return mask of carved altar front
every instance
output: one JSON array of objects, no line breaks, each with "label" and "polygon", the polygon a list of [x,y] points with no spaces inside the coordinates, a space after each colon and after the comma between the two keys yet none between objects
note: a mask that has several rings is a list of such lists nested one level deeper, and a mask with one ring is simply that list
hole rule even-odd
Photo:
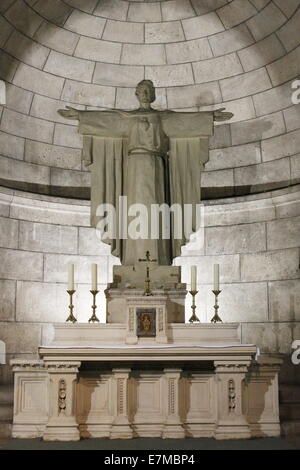
[{"label": "carved altar front", "polygon": [[280,359],[257,357],[257,348],[253,345],[243,345],[239,340],[239,324],[212,325],[208,324],[167,324],[168,344],[158,344],[150,337],[139,338],[136,345],[126,345],[127,328],[125,324],[75,325],[58,324],[54,328],[53,342],[39,348],[40,359],[35,361],[15,360],[11,361],[15,375],[15,388],[13,437],[26,438],[41,437],[45,440],[75,440],[92,437],[122,438],[145,437],[179,438],[190,437],[213,437],[217,439],[232,439],[279,435],[278,389],[277,376],[280,365]]}]

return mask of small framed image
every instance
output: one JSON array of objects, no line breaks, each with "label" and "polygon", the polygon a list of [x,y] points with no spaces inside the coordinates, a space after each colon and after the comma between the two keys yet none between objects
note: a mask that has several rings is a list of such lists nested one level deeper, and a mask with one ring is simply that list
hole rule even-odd
[{"label": "small framed image", "polygon": [[155,337],[156,335],[156,309],[154,308],[138,308],[136,309],[137,321],[137,336],[140,337]]}]

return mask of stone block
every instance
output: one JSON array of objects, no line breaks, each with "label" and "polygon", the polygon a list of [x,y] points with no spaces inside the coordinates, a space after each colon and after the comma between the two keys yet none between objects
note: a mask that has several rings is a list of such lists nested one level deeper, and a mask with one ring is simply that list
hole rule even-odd
[{"label": "stone block", "polygon": [[59,75],[70,79],[77,80],[84,82],[91,82],[94,69],[95,65],[93,62],[76,58],[63,54],[52,51],[51,52],[44,68],[45,71],[55,75]]},{"label": "stone block", "polygon": [[[118,43],[94,39],[93,38],[81,37],[76,48],[74,55],[77,57],[94,61],[112,63],[119,63],[120,61],[121,51],[122,45]],[[136,65],[137,61],[133,64]]]},{"label": "stone block", "polygon": [[43,21],[43,18],[39,15],[22,0],[18,0],[6,11],[5,16],[9,22],[15,26],[15,28],[29,36],[33,36]]},{"label": "stone block", "polygon": [[32,93],[15,86],[8,83],[6,85],[6,106],[10,109],[19,112],[23,114],[28,114],[31,106],[33,95]]},{"label": "stone block", "polygon": [[205,229],[205,253],[209,255],[218,254],[226,254],[245,253],[258,252],[266,250],[266,229],[264,223],[253,223],[251,224],[243,224],[234,226],[218,227],[210,227]]},{"label": "stone block", "polygon": [[208,39],[212,49],[214,56],[222,56],[235,51],[245,48],[250,45],[254,42],[253,38],[245,24],[242,24],[233,28],[209,37]]},{"label": "stone block", "polygon": [[21,63],[18,68],[14,77],[13,83],[16,85],[39,94],[51,97],[56,99],[60,98],[61,93],[64,83],[64,78],[55,76],[51,74],[41,71],[37,69]]},{"label": "stone block", "polygon": [[6,11],[12,4],[15,0],[2,0],[0,7],[0,12],[2,13]]},{"label": "stone block", "polygon": [[234,169],[235,179],[235,184],[238,186],[242,186],[247,185],[255,187],[259,185],[269,184],[277,182],[288,182],[290,178],[290,167],[288,158],[284,158],[276,161],[264,163],[256,165],[252,165],[248,167]]},{"label": "stone block", "polygon": [[236,77],[224,79],[220,81],[221,90],[224,101],[231,100],[258,93],[267,89],[271,88],[271,83],[265,67],[257,70],[245,73]]},{"label": "stone block", "polygon": [[278,322],[290,321],[292,322],[300,320],[300,280],[287,280],[283,281],[279,281],[269,282],[269,312],[270,320]]},{"label": "stone block", "polygon": [[103,39],[109,41],[124,43],[144,43],[144,25],[141,23],[127,22],[123,22],[111,20],[108,20],[106,24],[105,29],[103,35]]},{"label": "stone block", "polygon": [[292,103],[291,99],[292,95],[292,91],[291,82],[277,87],[276,87],[264,92],[257,94],[253,96],[254,104],[256,110],[257,116],[267,115],[286,108],[290,107]]},{"label": "stone block", "polygon": [[93,106],[109,108],[114,107],[115,103],[115,88],[113,87],[102,86],[91,84],[91,85],[69,80],[66,81],[62,95],[63,100],[84,105],[89,105]]},{"label": "stone block", "polygon": [[32,354],[36,355],[39,345],[40,347],[41,333],[41,328],[39,324],[30,322],[29,323],[7,322],[1,322],[1,338],[6,344],[7,351],[6,349],[7,354],[16,356],[20,357],[21,354]]},{"label": "stone block", "polygon": [[296,154],[299,150],[300,142],[300,130],[297,130],[286,134],[266,140],[262,142],[262,155],[263,161],[269,161]]},{"label": "stone block", "polygon": [[294,218],[276,220],[268,222],[267,225],[267,244],[268,250],[274,250],[278,249],[287,248],[300,247],[300,217],[292,217]]},{"label": "stone block", "polygon": [[218,149],[231,146],[231,139],[230,126],[227,124],[221,124],[223,125],[216,126],[214,130],[214,135],[210,138],[209,142],[209,146],[210,150]]},{"label": "stone block", "polygon": [[[16,318],[17,322],[32,322],[36,323],[51,322],[64,322],[69,314],[68,307],[69,297],[66,291],[66,286],[59,284],[36,282],[26,282],[18,281],[17,284],[16,311]],[[74,295],[74,303],[76,306],[76,298]]]},{"label": "stone block", "polygon": [[[268,306],[267,283],[256,283],[247,283],[225,284],[221,287],[222,291],[219,297],[219,303],[220,307],[218,312],[223,322],[257,322],[268,321]],[[204,286],[205,294],[205,309],[206,322],[210,322],[210,321],[214,314],[213,306],[215,302],[215,298],[212,292],[212,286]],[[247,305],[247,311],[242,307]]]},{"label": "stone block", "polygon": [[300,110],[299,106],[295,105],[293,105],[293,106],[283,111],[283,113],[287,130],[288,131],[292,131],[298,129],[300,129]]},{"label": "stone block", "polygon": [[92,228],[80,227],[79,230],[79,240],[78,251],[80,255],[92,255],[90,256],[99,255],[105,255],[109,256],[111,248],[109,244],[102,242],[100,238],[100,233],[98,236],[96,229]]},{"label": "stone block", "polygon": [[42,0],[38,0],[38,2],[34,4],[34,9],[44,18],[48,19],[52,23],[54,23],[60,26],[63,26],[73,9],[61,0],[51,0],[50,4]]},{"label": "stone block", "polygon": [[83,203],[81,205],[77,203],[75,204],[73,200],[62,202],[53,202],[53,197],[50,199],[41,200],[40,194],[38,199],[31,199],[27,197],[14,196],[14,198],[11,204],[11,217],[18,219],[31,221],[34,222],[49,223],[61,225],[82,226],[90,226],[90,217],[89,204]]},{"label": "stone block", "polygon": [[121,64],[134,65],[138,64],[141,65],[162,65],[166,64],[166,59],[165,50],[163,45],[155,44],[124,44],[122,52],[121,60]]},{"label": "stone block", "polygon": [[78,133],[78,129],[76,127],[62,124],[56,124],[55,127],[54,140],[54,144],[73,148],[82,148],[82,137],[83,136]]},{"label": "stone block", "polygon": [[290,51],[299,45],[299,37],[298,33],[299,29],[300,13],[299,9],[287,23],[283,25],[277,33],[278,36],[288,52]]},{"label": "stone block", "polygon": [[300,178],[300,154],[298,154],[291,157],[291,179],[296,179]]},{"label": "stone block", "polygon": [[205,227],[229,225],[248,224],[256,222],[262,222],[274,219],[275,217],[275,208],[271,198],[257,200],[244,202],[236,202],[218,205],[205,206],[205,219],[204,223]]},{"label": "stone block", "polygon": [[242,344],[256,344],[260,349],[260,353],[279,353],[290,354],[291,350],[292,338],[291,324],[287,323],[274,323],[267,322],[263,323],[242,323]]},{"label": "stone block", "polygon": [[227,29],[233,28],[235,26],[241,23],[243,23],[248,19],[257,14],[257,11],[253,5],[247,0],[235,0],[231,2],[218,10],[218,14],[226,28]]},{"label": "stone block", "polygon": [[286,54],[285,50],[275,34],[273,34],[251,46],[242,50],[238,51],[238,54],[244,69],[247,72],[259,68],[276,60]]},{"label": "stone block", "polygon": [[174,64],[208,59],[212,57],[211,49],[207,38],[198,39],[170,44],[166,44],[167,63]]},{"label": "stone block", "polygon": [[161,15],[161,11],[159,3],[150,3],[152,4],[144,3],[133,3],[129,2],[129,8],[127,16],[128,21],[149,23],[147,22],[159,22],[162,20]]},{"label": "stone block", "polygon": [[[15,307],[16,287],[14,281],[4,280],[0,280],[1,297],[0,310],[0,322],[11,321],[15,321]],[[2,340],[2,335],[1,338]]]},{"label": "stone block", "polygon": [[233,171],[234,170],[218,170],[216,171],[205,171],[201,173],[201,187],[206,188],[224,188],[228,187],[231,188],[234,186]]},{"label": "stone block", "polygon": [[0,267],[0,278],[23,280],[21,279],[41,281],[43,278],[43,255],[40,253],[36,253],[11,249],[0,248],[1,261],[2,260]]},{"label": "stone block", "polygon": [[299,277],[299,252],[298,248],[291,248],[289,249],[272,251],[255,254],[241,254],[241,279],[247,282],[269,280],[278,280],[290,278],[292,279]]},{"label": "stone block", "polygon": [[195,16],[195,12],[189,0],[171,0],[166,3],[161,1],[162,17],[162,21],[173,21],[188,18]]},{"label": "stone block", "polygon": [[292,15],[300,4],[300,1],[298,0],[286,0],[283,2],[280,0],[273,0],[274,2],[282,11],[288,18],[292,16]]},{"label": "stone block", "polygon": [[52,99],[50,98],[39,95],[34,95],[34,96],[30,110],[30,113],[32,116],[50,121],[77,126],[78,124],[77,120],[68,120],[59,115],[57,111],[66,107],[67,106],[72,106],[77,108],[75,109],[85,109],[85,105],[80,105]]},{"label": "stone block", "polygon": [[185,35],[187,40],[210,36],[225,30],[224,27],[216,13],[212,12],[202,16],[185,19],[182,22],[183,27]]},{"label": "stone block", "polygon": [[300,72],[300,46],[295,49],[280,59],[267,66],[268,72],[271,78],[273,85],[277,86],[290,80],[294,78],[297,78]]},{"label": "stone block", "polygon": [[57,168],[51,168],[51,184],[55,186],[62,187],[67,186],[65,187],[81,188],[85,188],[90,186],[90,172],[70,170],[66,170]]},{"label": "stone block", "polygon": [[113,64],[97,63],[96,65],[95,72],[93,78],[93,82],[97,84],[106,86],[135,87],[137,83],[144,79],[144,68],[139,66],[129,66]]},{"label": "stone block", "polygon": [[272,198],[273,202],[276,212],[276,218],[282,218],[295,217],[300,215],[300,195],[298,191],[294,192],[296,193],[292,193],[285,195],[275,196]]},{"label": "stone block", "polygon": [[260,10],[266,6],[269,2],[269,0],[251,0],[251,3],[259,10]]},{"label": "stone block", "polygon": [[126,21],[129,5],[129,3],[121,0],[102,0],[97,6],[93,13],[94,14],[106,18],[118,20],[122,21]]},{"label": "stone block", "polygon": [[265,139],[278,135],[285,133],[285,125],[283,117],[281,112],[278,112],[264,117],[242,122],[233,123],[231,126],[232,143],[235,145],[251,142],[259,141]]},{"label": "stone block", "polygon": [[75,264],[75,284],[78,283],[91,284],[91,264],[94,263],[98,264],[98,282],[101,284],[106,284],[108,275],[108,265],[107,256],[79,256],[51,254],[46,254],[44,262],[44,280],[47,282],[55,282],[62,283],[66,285],[68,281],[68,264],[73,263]]},{"label": "stone block", "polygon": [[2,248],[17,248],[18,246],[18,221],[4,217],[0,217],[0,230],[1,236],[0,243]]},{"label": "stone block", "polygon": [[[222,107],[226,106],[226,111],[234,113],[234,116],[228,121],[224,121],[231,124],[235,122],[239,122],[241,121],[248,120],[255,117],[255,111],[253,103],[251,97],[242,98],[237,100],[229,101],[225,103],[220,103],[216,105],[207,107],[202,107],[201,110],[213,110]],[[219,125],[223,125],[223,121],[222,124],[216,124],[215,130]]]},{"label": "stone block", "polygon": [[62,53],[72,55],[79,40],[79,36],[62,28],[58,27],[53,24],[46,22],[44,22],[35,34],[34,37],[38,42],[50,48]]},{"label": "stone block", "polygon": [[19,240],[19,248],[23,250],[31,251],[48,252],[70,254],[77,254],[78,232],[76,227],[61,226],[57,225],[40,223],[35,223],[24,221],[20,221]]},{"label": "stone block", "polygon": [[25,36],[17,31],[14,31],[7,42],[5,46],[5,50],[13,56],[23,62],[31,66],[42,69],[44,65],[49,54],[49,49],[44,46],[39,44],[31,39]]},{"label": "stone block", "polygon": [[0,47],[3,47],[9,36],[13,30],[13,27],[6,21],[4,17],[1,17],[0,20]]},{"label": "stone block", "polygon": [[10,204],[12,200],[13,196],[13,190],[8,189],[4,188],[1,188],[0,197],[0,215],[5,217],[9,217],[10,209]]},{"label": "stone block", "polygon": [[194,84],[194,78],[192,70],[191,64],[180,64],[176,65],[145,66],[145,78],[152,80],[155,86],[160,87],[164,87],[181,86]]},{"label": "stone block", "polygon": [[280,9],[271,1],[263,10],[248,21],[247,25],[257,42],[258,41],[264,38],[280,28],[280,26],[286,22],[286,18]]},{"label": "stone block", "polygon": [[64,26],[64,28],[72,31],[81,35],[97,38],[101,39],[104,28],[106,22],[104,18],[100,18],[89,14],[86,14],[81,11],[74,10],[68,18]]},{"label": "stone block", "polygon": [[1,132],[0,133],[0,154],[9,157],[11,157],[22,160],[24,156],[24,139],[22,138]]},{"label": "stone block", "polygon": [[9,82],[12,81],[18,66],[18,62],[13,58],[2,50],[0,52],[0,79],[4,80]]},{"label": "stone block", "polygon": [[145,24],[145,43],[170,43],[174,42],[185,41],[184,33],[180,21],[171,21],[170,22],[156,23],[151,23]]},{"label": "stone block", "polygon": [[199,285],[206,284],[213,285],[213,264],[220,264],[220,283],[228,283],[237,282],[240,280],[239,257],[241,255],[216,255],[214,256],[186,256],[183,258],[176,258],[174,265],[177,266],[181,266],[182,282],[190,285],[191,274],[190,273],[190,267],[195,264],[198,268],[198,272],[202,274],[198,276]]},{"label": "stone block", "polygon": [[25,160],[31,163],[69,169],[80,170],[81,168],[81,149],[72,149],[65,147],[61,147],[53,145],[44,144],[36,141],[27,140],[25,147]]},{"label": "stone block", "polygon": [[256,164],[261,162],[260,144],[254,143],[256,144],[249,144],[213,150],[210,151],[210,158],[205,167],[206,170],[213,170],[236,167],[247,166],[252,164]]},{"label": "stone block", "polygon": [[52,142],[53,133],[54,129],[54,124],[49,122],[25,115],[6,109],[5,109],[3,113],[1,124],[1,130],[18,136],[40,141],[43,142],[48,143]]},{"label": "stone block", "polygon": [[[121,109],[136,109],[138,106],[138,102],[135,95],[135,88],[118,88],[116,96],[116,108]],[[153,104],[153,108],[158,109],[167,109],[166,92],[164,88],[156,88],[156,100]]]},{"label": "stone block", "polygon": [[85,0],[83,4],[82,1],[83,0],[68,0],[68,4],[73,7],[83,11],[87,13],[93,13],[94,10],[98,2],[98,0]]},{"label": "stone block", "polygon": [[167,95],[168,105],[170,109],[178,108],[182,108],[196,106],[203,106],[218,103],[222,101],[220,94],[220,90],[217,82],[209,82],[211,83],[203,84],[170,88],[167,89]]},{"label": "stone block", "polygon": [[193,63],[193,67],[195,78],[195,83],[204,83],[215,80],[218,80],[240,74],[244,71],[243,70],[241,64],[236,54],[230,54],[223,57],[220,57]]},{"label": "stone block", "polygon": [[13,159],[9,158],[2,157],[0,160],[0,168],[1,178],[5,180],[6,179],[10,181],[33,182],[36,184],[48,185],[50,182],[50,169],[41,165],[36,165]]},{"label": "stone block", "polygon": [[209,0],[191,0],[192,5],[198,16],[208,13],[213,10],[215,10],[227,4],[227,0],[214,0],[214,3]]}]

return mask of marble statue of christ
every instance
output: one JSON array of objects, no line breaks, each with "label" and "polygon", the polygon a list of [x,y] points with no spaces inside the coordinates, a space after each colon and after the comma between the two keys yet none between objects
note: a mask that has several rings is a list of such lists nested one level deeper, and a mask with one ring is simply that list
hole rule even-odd
[{"label": "marble statue of christ", "polygon": [[[188,242],[190,234],[182,233],[181,237],[175,237],[171,226],[170,238],[164,238],[160,229],[157,239],[151,238],[151,205],[178,204],[183,208],[185,204],[199,205],[201,199],[200,174],[209,157],[208,144],[209,137],[213,134],[213,121],[224,121],[233,117],[232,113],[223,112],[223,108],[216,111],[190,112],[159,111],[152,108],[151,104],[155,99],[155,89],[151,80],[144,80],[136,86],[136,96],[140,104],[138,109],[131,111],[114,109],[106,111],[81,111],[71,108],[57,111],[65,118],[79,120],[79,131],[83,136],[83,158],[86,164],[91,166],[91,225],[96,227],[101,217],[97,213],[97,208],[102,204],[112,204],[116,209],[118,224],[120,207],[119,206],[120,196],[127,196],[127,205],[128,209],[135,204],[143,204],[148,210],[148,238],[132,238],[128,235],[121,237],[118,228],[115,232],[115,237],[103,240],[111,245],[112,254],[120,258],[123,265],[134,265],[149,251],[159,265],[171,265],[174,258],[180,255],[181,247]],[[192,224],[192,232],[196,230],[194,216]],[[129,225],[133,218],[126,215]]]}]

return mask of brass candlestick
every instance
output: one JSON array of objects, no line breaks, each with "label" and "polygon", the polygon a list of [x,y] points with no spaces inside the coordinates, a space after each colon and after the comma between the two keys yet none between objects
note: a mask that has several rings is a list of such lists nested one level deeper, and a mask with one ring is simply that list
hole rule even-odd
[{"label": "brass candlestick", "polygon": [[[152,296],[153,294],[150,287],[150,281],[151,283],[150,274],[150,269],[148,263],[147,265],[146,269],[146,273],[145,286],[146,284],[145,290],[143,295],[146,296]],[[139,259],[139,262],[147,262],[147,263],[153,262],[157,262],[157,259],[151,259],[150,257],[150,253],[148,250],[146,253],[146,258],[144,259]]]},{"label": "brass candlestick", "polygon": [[73,301],[73,295],[75,292],[75,290],[67,290],[68,295],[69,293],[70,300],[69,307],[70,313],[67,319],[66,318],[66,322],[70,322],[74,323],[78,321],[77,320],[74,316],[73,313],[74,308]]},{"label": "brass candlestick", "polygon": [[211,320],[212,323],[222,322],[222,321],[218,314],[219,305],[218,304],[218,297],[221,292],[220,290],[213,290],[212,292],[214,293],[215,297],[215,303],[214,307],[215,311],[215,314]]},{"label": "brass candlestick", "polygon": [[99,319],[97,317],[95,312],[97,307],[96,302],[96,296],[99,291],[97,290],[90,290],[93,296],[93,303],[92,307],[93,313],[88,322],[99,322]]},{"label": "brass candlestick", "polygon": [[200,321],[196,315],[195,312],[196,306],[195,301],[195,297],[198,292],[197,290],[192,290],[188,292],[192,295],[192,304],[191,308],[193,312],[193,313],[190,319],[189,320],[190,323],[199,322],[201,322]]}]

